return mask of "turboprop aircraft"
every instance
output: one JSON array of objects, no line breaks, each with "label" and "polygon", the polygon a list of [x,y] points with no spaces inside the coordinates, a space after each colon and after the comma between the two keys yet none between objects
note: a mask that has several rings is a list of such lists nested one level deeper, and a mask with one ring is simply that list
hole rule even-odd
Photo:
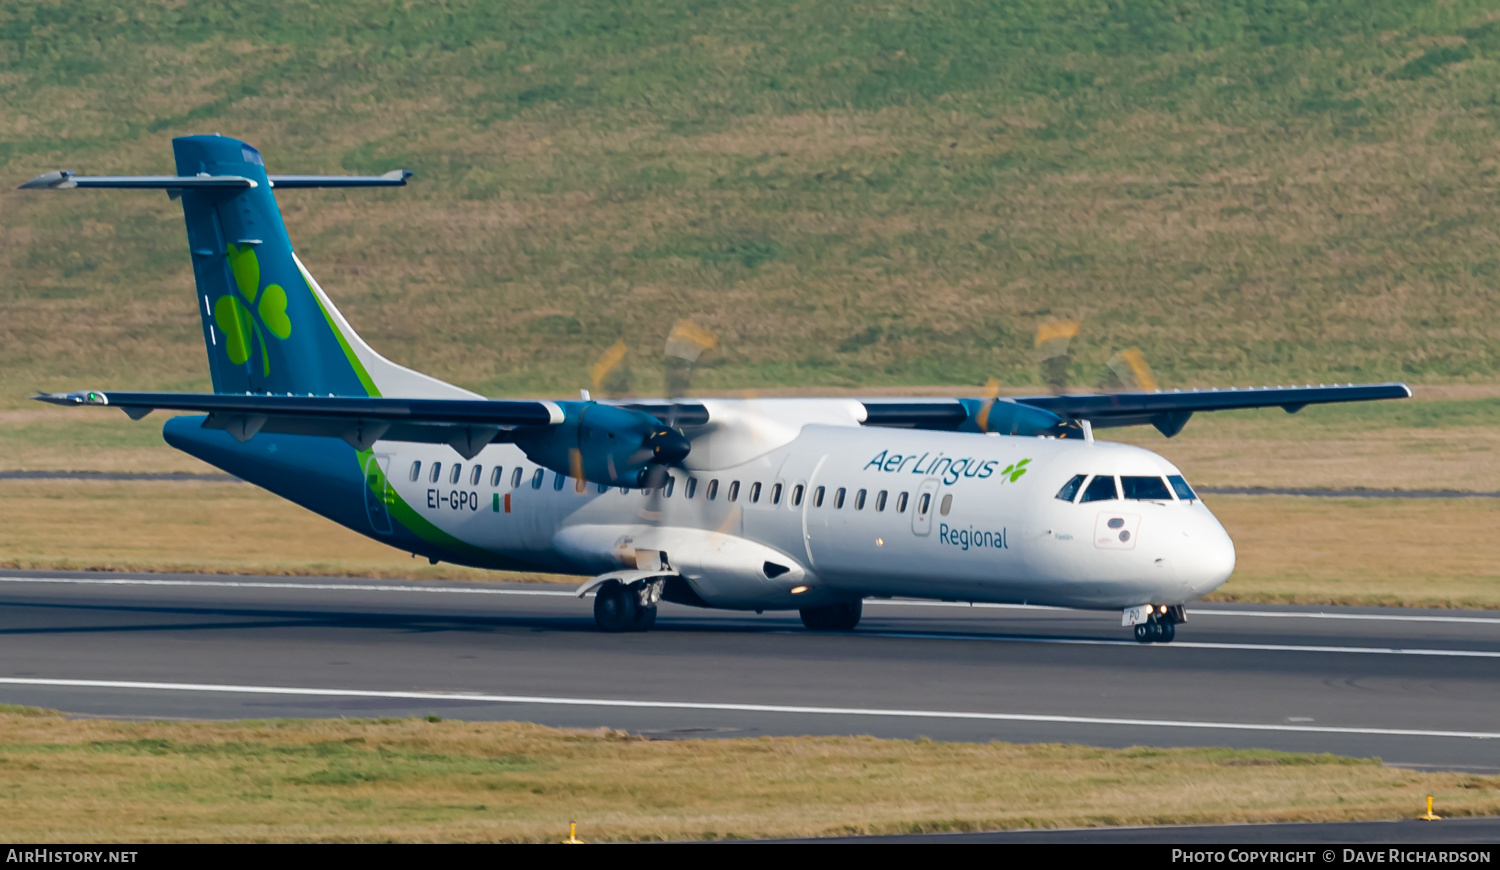
[{"label": "turboprop aircraft", "polygon": [[28,189],[113,188],[165,190],[182,203],[214,393],[88,391],[36,396],[54,404],[119,408],[135,420],[159,410],[196,413],[167,420],[163,435],[170,445],[371,538],[437,562],[585,576],[578,595],[593,593],[596,624],[605,631],[645,630],[654,625],[659,600],[707,608],[798,611],[809,630],[853,630],[865,597],[900,597],[1117,610],[1140,642],[1170,642],[1189,602],[1226,582],[1236,561],[1227,533],[1173,464],[1150,450],[1093,440],[1095,427],[1151,424],[1171,438],[1195,412],[1409,397],[1405,384],[945,399],[806,399],[532,400],[490,399],[393,363],[362,341],[292,250],[273,192],[289,188],[404,186],[410,172],[363,177],[268,176],[260,152],[242,141],[215,135],[174,139],[174,176],[93,177],[51,171],[21,186]]}]

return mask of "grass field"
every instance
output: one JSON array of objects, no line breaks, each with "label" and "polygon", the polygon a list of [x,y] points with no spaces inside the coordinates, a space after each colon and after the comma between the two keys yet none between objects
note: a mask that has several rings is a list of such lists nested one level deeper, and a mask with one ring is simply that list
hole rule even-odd
[{"label": "grass field", "polygon": [[1430,793],[1445,816],[1500,813],[1500,777],[1419,772],[1333,756],[1219,749],[1102,749],[1056,745],[964,744],[848,737],[652,741],[616,732],[561,731],[527,724],[412,720],[191,723],[88,721],[11,707],[0,716],[0,771],[4,771],[7,838],[20,842],[297,841],[556,841],[566,836],[570,819],[588,841],[704,839],[1115,825],[1381,819],[1415,816]]},{"label": "grass field", "polygon": [[[347,530],[245,484],[36,481],[2,481],[0,491],[0,566],[28,569],[105,570],[519,580],[577,582],[575,578],[489,572],[442,564],[433,566]],[[1294,497],[1218,496],[1208,501],[1237,543],[1238,563],[1234,577],[1212,599],[1252,602],[1358,604],[1500,609],[1500,542],[1492,532],[1500,523],[1500,500],[1307,499]]]},{"label": "grass field", "polygon": [[101,0],[15,0],[0,16],[0,314],[0,404],[16,405],[31,387],[203,388],[207,381],[179,209],[158,194],[11,191],[12,185],[54,167],[106,173],[171,171],[170,136],[219,130],[259,144],[277,172],[417,170],[417,183],[399,192],[300,192],[283,195],[288,225],[303,257],[359,329],[390,356],[488,393],[569,391],[585,384],[587,363],[621,336],[631,341],[634,389],[658,391],[660,342],[676,317],[692,317],[722,336],[697,383],[704,388],[1037,382],[1031,339],[1040,319],[1080,316],[1073,380],[1095,384],[1111,351],[1139,344],[1168,386],[1405,378],[1427,382],[1492,382],[1500,318],[1496,122],[1500,93],[1500,23],[1490,2],[1167,0],[1146,3],[930,0],[834,4],[645,2],[513,3],[280,2],[235,8],[150,0],[126,6]]}]

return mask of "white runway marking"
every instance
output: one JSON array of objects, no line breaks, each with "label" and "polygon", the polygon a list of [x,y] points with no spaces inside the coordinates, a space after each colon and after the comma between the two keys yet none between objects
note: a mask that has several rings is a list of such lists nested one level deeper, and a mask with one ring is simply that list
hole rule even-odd
[{"label": "white runway marking", "polygon": [[[1254,611],[1202,609],[1194,607],[1188,610],[1189,617],[1221,617],[1284,618],[1449,623],[1484,624],[1500,625],[1500,617],[1484,617],[1390,614],[1366,614],[1311,612]],[[891,599],[865,599],[864,604],[891,606],[1029,610],[1034,611],[1089,612],[1068,608],[1031,605],[976,603]],[[1112,611],[1091,611],[1096,613]]]},{"label": "white runway marking", "polygon": [[[860,630],[852,633],[837,633],[842,636],[994,642],[1097,646],[1119,646],[1148,649],[1204,649],[1396,655],[1473,658],[1500,658],[1500,651],[1452,650],[1440,649],[1364,647],[1176,641],[1170,643],[1142,644],[1131,639],[1062,638],[1041,636],[997,635],[981,635]],[[779,634],[806,634],[798,631],[778,631]]]},{"label": "white runway marking", "polygon": [[[396,584],[287,582],[242,580],[190,580],[134,577],[65,578],[0,576],[0,582],[46,584],[251,588],[340,591],[344,590],[412,593],[416,592],[495,595],[575,597],[570,590],[497,588]],[[1194,608],[1188,611],[1190,616],[1238,618],[1242,617],[1450,623],[1500,625],[1500,617],[1485,617],[1391,614],[1362,614],[1315,612],[1215,610]],[[865,599],[865,605],[886,606],[1074,612],[1084,614],[1097,612],[1050,606],[890,599]]]},{"label": "white runway marking", "polygon": [[470,693],[397,691],[131,681],[24,678],[0,678],[0,685],[64,688],[84,688],[294,696],[338,697],[594,707],[650,709],[670,709],[839,716],[945,719],[1172,728],[1448,738],[1487,739],[1500,738],[1500,732],[1464,731],[1220,722],[1029,714],[730,703],[581,698]]},{"label": "white runway marking", "polygon": [[559,590],[436,586],[255,581],[184,580],[145,578],[39,578],[0,576],[0,582],[17,583],[132,586],[250,588],[305,590],[359,591],[534,596],[576,597],[572,591]]}]

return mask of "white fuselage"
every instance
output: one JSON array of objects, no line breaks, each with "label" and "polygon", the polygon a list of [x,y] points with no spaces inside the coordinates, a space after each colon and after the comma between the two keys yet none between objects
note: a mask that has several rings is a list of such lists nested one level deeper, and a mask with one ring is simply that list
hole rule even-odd
[{"label": "white fuselage", "polygon": [[432,524],[461,541],[546,571],[593,576],[636,566],[637,551],[659,552],[709,606],[741,609],[791,609],[869,595],[1110,609],[1187,602],[1225,583],[1234,567],[1234,545],[1202,501],[1172,496],[1150,500],[1062,501],[1058,491],[1075,475],[1167,477],[1181,472],[1147,449],[1112,443],[865,427],[814,422],[756,444],[722,443],[715,462],[711,436],[694,441],[700,467],[672,470],[670,488],[660,493],[582,483],[536,466],[512,445],[493,444],[467,463],[445,446],[379,442],[374,451],[393,493]]}]

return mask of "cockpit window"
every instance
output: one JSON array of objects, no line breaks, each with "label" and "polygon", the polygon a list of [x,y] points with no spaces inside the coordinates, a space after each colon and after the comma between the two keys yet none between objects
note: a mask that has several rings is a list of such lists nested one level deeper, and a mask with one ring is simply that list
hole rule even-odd
[{"label": "cockpit window", "polygon": [[1100,501],[1113,500],[1118,497],[1114,477],[1110,476],[1096,476],[1088,485],[1081,499],[1081,503]]},{"label": "cockpit window", "polygon": [[1178,498],[1185,501],[1192,501],[1198,498],[1183,476],[1179,475],[1172,475],[1167,478],[1170,483]]},{"label": "cockpit window", "polygon": [[264,166],[263,159],[257,150],[245,144],[242,148],[242,159],[247,163],[259,166]]},{"label": "cockpit window", "polygon": [[1078,474],[1065,483],[1056,495],[1056,499],[1072,502],[1086,479],[1086,475],[1082,474]]},{"label": "cockpit window", "polygon": [[1171,502],[1172,498],[1169,490],[1162,478],[1153,476],[1122,476],[1121,481],[1124,497],[1128,500],[1141,500]]}]

